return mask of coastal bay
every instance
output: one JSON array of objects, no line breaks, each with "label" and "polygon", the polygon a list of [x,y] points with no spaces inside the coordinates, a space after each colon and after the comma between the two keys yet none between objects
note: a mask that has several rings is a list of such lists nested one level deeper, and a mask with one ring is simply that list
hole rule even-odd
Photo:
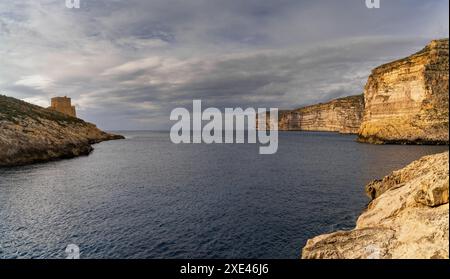
[{"label": "coastal bay", "polygon": [[0,169],[0,234],[2,238],[1,258],[65,258],[64,248],[71,243],[79,245],[83,258],[299,258],[307,240],[321,234],[352,229],[358,217],[370,200],[365,194],[364,185],[408,164],[424,155],[444,152],[448,147],[438,146],[368,145],[356,143],[356,136],[321,132],[280,132],[280,146],[276,155],[262,156],[258,154],[256,145],[249,144],[229,145],[173,145],[167,132],[115,131],[125,136],[125,140],[103,142],[95,145],[95,150],[88,156],[39,164]]}]

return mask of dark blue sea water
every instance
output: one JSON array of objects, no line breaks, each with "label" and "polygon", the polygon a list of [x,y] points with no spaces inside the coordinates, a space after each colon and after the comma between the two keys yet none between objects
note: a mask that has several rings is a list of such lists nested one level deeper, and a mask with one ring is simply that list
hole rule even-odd
[{"label": "dark blue sea water", "polygon": [[66,245],[74,243],[81,248],[81,258],[298,258],[307,239],[316,235],[340,229],[350,229],[368,201],[364,194],[364,185],[372,179],[381,177],[424,155],[448,150],[448,147],[425,146],[379,146],[355,143],[355,137],[328,133],[289,132],[281,133],[278,153],[274,155],[258,155],[258,145],[241,144],[229,145],[175,145],[170,142],[168,132],[122,132],[128,139],[97,144],[91,156],[9,169],[0,169],[0,258],[64,258]]}]

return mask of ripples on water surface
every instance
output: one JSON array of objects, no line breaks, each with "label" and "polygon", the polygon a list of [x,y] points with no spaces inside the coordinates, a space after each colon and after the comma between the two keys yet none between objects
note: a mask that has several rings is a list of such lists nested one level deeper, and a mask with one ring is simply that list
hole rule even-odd
[{"label": "ripples on water surface", "polygon": [[274,155],[258,155],[258,145],[241,144],[229,145],[175,145],[170,142],[168,132],[121,132],[129,139],[98,144],[91,156],[10,169],[0,169],[0,258],[63,258],[65,247],[71,243],[79,244],[82,258],[298,258],[302,247],[309,237],[339,229],[350,229],[368,201],[364,194],[364,185],[372,179],[381,177],[424,155],[445,151],[449,147],[423,146],[379,146],[355,143],[355,137],[326,133],[291,132],[281,133],[278,153]]}]

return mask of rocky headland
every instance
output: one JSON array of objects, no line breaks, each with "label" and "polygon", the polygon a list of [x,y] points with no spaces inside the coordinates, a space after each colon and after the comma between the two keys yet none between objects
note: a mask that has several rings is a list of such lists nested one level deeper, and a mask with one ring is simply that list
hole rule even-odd
[{"label": "rocky headland", "polygon": [[0,167],[15,166],[66,158],[70,158],[82,155],[88,155],[93,149],[92,144],[108,140],[123,139],[120,135],[109,134],[98,129],[95,125],[74,117],[69,116],[59,112],[47,109],[18,100],[13,98],[0,95]]},{"label": "rocky headland", "polygon": [[412,163],[401,170],[395,171],[381,180],[373,181],[366,186],[367,195],[373,199],[357,220],[356,228],[350,231],[340,231],[315,237],[309,240],[303,249],[302,258],[307,259],[445,259],[449,259],[449,152],[426,156]]},{"label": "rocky headland", "polygon": [[369,78],[364,91],[365,103],[364,117],[359,133],[359,141],[378,144],[385,143],[420,144],[449,144],[449,112],[448,108],[449,94],[449,39],[433,40],[421,51],[406,58],[383,65],[373,70]]},{"label": "rocky headland", "polygon": [[279,130],[286,131],[322,131],[337,132],[345,134],[356,134],[358,131],[362,121],[364,110],[364,99],[363,95],[357,95],[337,99],[324,103],[317,104],[289,111],[281,111],[279,114]]}]

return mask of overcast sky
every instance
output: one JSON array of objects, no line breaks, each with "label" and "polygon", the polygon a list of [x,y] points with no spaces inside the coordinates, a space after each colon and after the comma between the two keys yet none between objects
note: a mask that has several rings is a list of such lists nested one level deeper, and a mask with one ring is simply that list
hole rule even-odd
[{"label": "overcast sky", "polygon": [[64,0],[0,0],[0,93],[48,107],[51,96],[71,96],[76,104],[79,116],[105,129],[168,129],[170,111],[178,106],[191,107],[193,99],[202,99],[204,106],[229,107],[262,107],[293,108],[338,97],[361,93],[371,69],[386,62],[409,55],[421,49],[430,39],[449,37],[449,0],[381,0],[381,9],[366,9],[365,0],[325,0],[321,1],[277,0],[81,0],[81,9],[67,9]]}]

